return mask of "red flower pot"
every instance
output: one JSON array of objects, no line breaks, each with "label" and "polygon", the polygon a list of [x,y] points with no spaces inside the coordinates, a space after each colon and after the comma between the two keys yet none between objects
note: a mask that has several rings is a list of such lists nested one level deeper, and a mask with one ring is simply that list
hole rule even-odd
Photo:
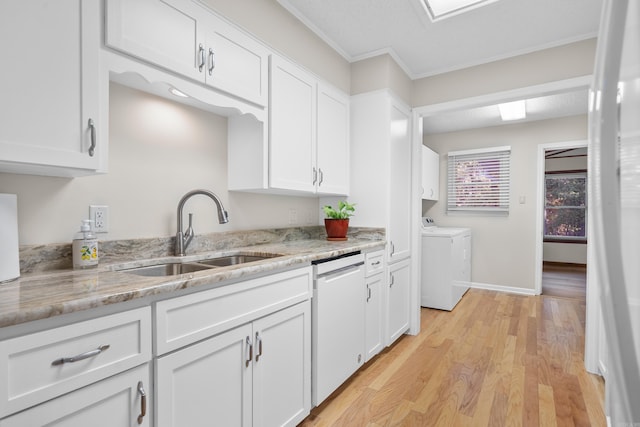
[{"label": "red flower pot", "polygon": [[327,234],[327,240],[347,240],[347,236],[346,238],[349,223],[349,219],[338,219],[324,218],[325,227]]}]

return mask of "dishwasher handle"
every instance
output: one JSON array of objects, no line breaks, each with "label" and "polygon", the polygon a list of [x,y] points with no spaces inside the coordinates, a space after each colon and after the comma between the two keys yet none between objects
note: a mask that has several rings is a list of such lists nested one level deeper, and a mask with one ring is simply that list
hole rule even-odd
[{"label": "dishwasher handle", "polygon": [[317,279],[324,279],[325,281],[329,280],[333,280],[350,273],[361,268],[364,264],[364,262],[357,262],[359,263],[349,265],[335,270],[328,271],[328,272],[317,275]]}]

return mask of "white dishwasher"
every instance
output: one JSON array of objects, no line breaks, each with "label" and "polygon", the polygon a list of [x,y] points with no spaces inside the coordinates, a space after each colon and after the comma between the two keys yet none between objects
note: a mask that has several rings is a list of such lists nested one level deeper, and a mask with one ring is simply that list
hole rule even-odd
[{"label": "white dishwasher", "polygon": [[315,407],[322,402],[364,363],[365,335],[365,302],[366,294],[364,282],[364,256],[360,251],[313,262],[314,276],[314,292],[312,302],[312,403]]}]

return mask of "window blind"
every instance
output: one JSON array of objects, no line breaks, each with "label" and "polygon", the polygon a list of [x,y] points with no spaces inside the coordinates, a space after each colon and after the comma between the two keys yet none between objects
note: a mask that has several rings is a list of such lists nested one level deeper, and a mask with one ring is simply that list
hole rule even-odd
[{"label": "window blind", "polygon": [[510,146],[483,149],[448,152],[448,178],[447,191],[448,195],[447,206],[447,211],[485,211],[508,212],[510,195]]}]

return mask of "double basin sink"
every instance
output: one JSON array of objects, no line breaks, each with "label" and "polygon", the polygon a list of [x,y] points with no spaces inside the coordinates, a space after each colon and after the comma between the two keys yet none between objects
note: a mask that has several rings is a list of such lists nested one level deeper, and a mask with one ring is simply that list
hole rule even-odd
[{"label": "double basin sink", "polygon": [[236,254],[208,259],[189,262],[167,262],[147,266],[117,270],[126,273],[135,274],[141,276],[148,276],[157,277],[178,275],[216,268],[248,263],[281,256],[280,254],[263,254],[257,255]]}]

